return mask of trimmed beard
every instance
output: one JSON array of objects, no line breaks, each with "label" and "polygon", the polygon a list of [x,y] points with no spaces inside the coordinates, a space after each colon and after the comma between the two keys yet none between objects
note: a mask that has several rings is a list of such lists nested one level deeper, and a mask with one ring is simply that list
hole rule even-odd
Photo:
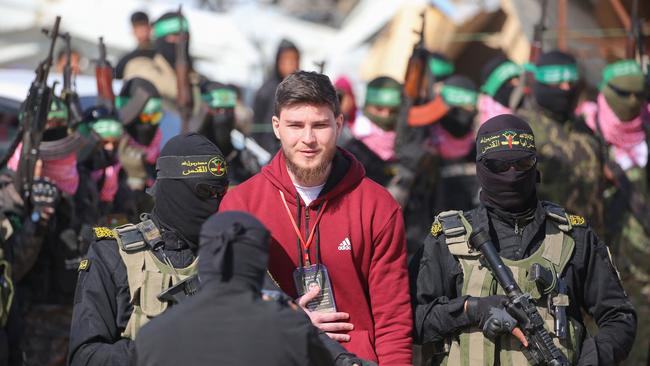
[{"label": "trimmed beard", "polygon": [[312,183],[319,183],[327,172],[336,152],[336,147],[330,151],[325,151],[322,160],[317,166],[310,168],[305,168],[301,167],[291,160],[288,154],[283,147],[282,153],[283,152],[288,170],[292,173],[298,182],[293,182],[296,183],[306,184],[306,186],[312,186]]}]

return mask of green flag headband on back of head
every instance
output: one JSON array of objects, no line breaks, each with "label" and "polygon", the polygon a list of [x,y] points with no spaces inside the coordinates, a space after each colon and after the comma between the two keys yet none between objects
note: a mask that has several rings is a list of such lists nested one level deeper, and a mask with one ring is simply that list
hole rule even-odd
[{"label": "green flag headband on back of head", "polygon": [[[149,98],[143,109],[140,113],[147,114],[152,114],[162,112],[162,100],[159,98]],[[116,96],[115,102],[116,108],[121,108],[127,105],[130,99],[129,97],[121,96]]]},{"label": "green flag headband on back of head", "polygon": [[123,133],[123,129],[122,124],[118,121],[114,119],[99,119],[93,123],[91,128],[102,138],[119,138]]},{"label": "green flag headband on back of head", "polygon": [[510,61],[507,61],[499,66],[490,74],[485,83],[482,87],[481,90],[486,94],[493,97],[504,83],[514,77],[520,76],[523,70],[522,67]]},{"label": "green flag headband on back of head", "polygon": [[601,90],[611,79],[623,76],[642,76],[643,74],[642,70],[638,63],[634,60],[628,59],[615,62],[606,66],[603,72],[603,79],[600,85]]},{"label": "green flag headband on back of head", "polygon": [[234,108],[236,105],[236,101],[237,99],[236,94],[233,90],[225,88],[220,89],[216,89],[212,90],[205,94],[202,94],[202,98],[210,108]]},{"label": "green flag headband on back of head", "polygon": [[217,155],[197,155],[193,156],[171,156],[159,157],[156,165],[157,175],[157,179],[183,179],[202,178],[215,179],[226,178],[227,168],[227,164],[223,156]]},{"label": "green flag headband on back of head", "polygon": [[452,74],[455,69],[453,64],[444,60],[436,58],[430,58],[429,63],[429,67],[433,75],[437,77],[444,77]]},{"label": "green flag headband on back of head", "polygon": [[177,17],[170,18],[158,21],[153,25],[153,35],[156,39],[164,37],[168,35],[173,34],[180,33],[182,29],[182,31],[188,31],[188,23],[186,19]]},{"label": "green flag headband on back of head", "polygon": [[578,74],[577,65],[573,64],[551,65],[536,66],[528,63],[527,69],[533,71],[537,81],[546,84],[559,84],[563,82],[573,82],[578,80]]},{"label": "green flag headband on back of head", "polygon": [[365,105],[373,105],[389,107],[398,107],[401,103],[401,90],[394,88],[377,88],[369,87],[366,92]]},{"label": "green flag headband on back of head", "polygon": [[460,87],[449,85],[444,85],[441,90],[441,94],[443,99],[448,105],[455,106],[465,106],[470,105],[475,106],[477,102],[478,97],[478,93],[471,90],[465,89]]},{"label": "green flag headband on back of head", "polygon": [[534,136],[530,133],[526,131],[514,130],[504,130],[484,135],[478,137],[476,142],[477,154],[479,159],[487,153],[499,151],[527,151],[533,153],[537,152],[536,151]]},{"label": "green flag headband on back of head", "polygon": [[68,116],[68,110],[66,105],[62,103],[57,103],[57,101],[53,100],[50,105],[50,109],[47,115],[47,119],[62,119],[67,120]]}]

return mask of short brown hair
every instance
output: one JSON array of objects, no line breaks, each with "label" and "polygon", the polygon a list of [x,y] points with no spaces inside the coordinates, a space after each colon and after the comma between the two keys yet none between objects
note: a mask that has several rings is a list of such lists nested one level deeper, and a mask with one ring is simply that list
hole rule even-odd
[{"label": "short brown hair", "polygon": [[320,106],[326,105],[331,109],[335,117],[340,116],[340,102],[335,89],[328,76],[316,72],[298,71],[289,75],[278,85],[275,95],[275,115],[279,117],[281,109],[290,106],[298,104],[308,104]]}]

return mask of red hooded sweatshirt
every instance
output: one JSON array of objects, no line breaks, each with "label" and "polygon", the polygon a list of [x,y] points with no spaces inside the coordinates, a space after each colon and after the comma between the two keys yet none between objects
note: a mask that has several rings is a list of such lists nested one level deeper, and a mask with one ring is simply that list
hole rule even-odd
[{"label": "red hooded sweatshirt", "polygon": [[[269,270],[282,289],[295,298],[297,295],[293,279],[293,272],[299,264],[298,238],[280,195],[282,190],[292,216],[296,220],[300,203],[301,220],[298,224],[304,238],[306,225],[311,233],[320,207],[327,201],[316,231],[320,236],[320,256],[330,275],[337,311],[349,313],[354,329],[349,332],[350,341],[343,344],[347,350],[362,358],[375,361],[382,365],[411,365],[411,341],[412,321],[406,261],[404,226],[400,207],[384,188],[365,177],[365,172],[361,164],[348,152],[339,148],[334,160],[332,172],[319,197],[306,208],[288,174],[283,153],[279,152],[261,172],[228,192],[221,203],[219,211],[236,210],[246,211],[257,217],[272,233],[269,262]],[[315,239],[309,250],[310,262],[317,263]]]}]

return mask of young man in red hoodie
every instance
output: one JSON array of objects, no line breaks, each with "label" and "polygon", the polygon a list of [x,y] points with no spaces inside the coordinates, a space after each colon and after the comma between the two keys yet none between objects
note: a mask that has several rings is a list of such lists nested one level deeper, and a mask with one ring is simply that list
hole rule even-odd
[{"label": "young man in red hoodie", "polygon": [[381,365],[411,365],[411,340],[412,320],[408,289],[404,229],[400,207],[385,189],[368,179],[361,164],[348,152],[335,146],[343,121],[335,90],[327,76],[316,73],[299,71],[287,77],[277,88],[275,112],[272,122],[275,135],[281,141],[281,149],[270,163],[261,172],[227,193],[221,204],[220,210],[240,210],[252,213],[271,230],[273,239],[270,250],[269,271],[282,289],[295,298],[303,295],[299,302],[315,325],[343,344],[350,351],[363,358],[376,361]]}]

